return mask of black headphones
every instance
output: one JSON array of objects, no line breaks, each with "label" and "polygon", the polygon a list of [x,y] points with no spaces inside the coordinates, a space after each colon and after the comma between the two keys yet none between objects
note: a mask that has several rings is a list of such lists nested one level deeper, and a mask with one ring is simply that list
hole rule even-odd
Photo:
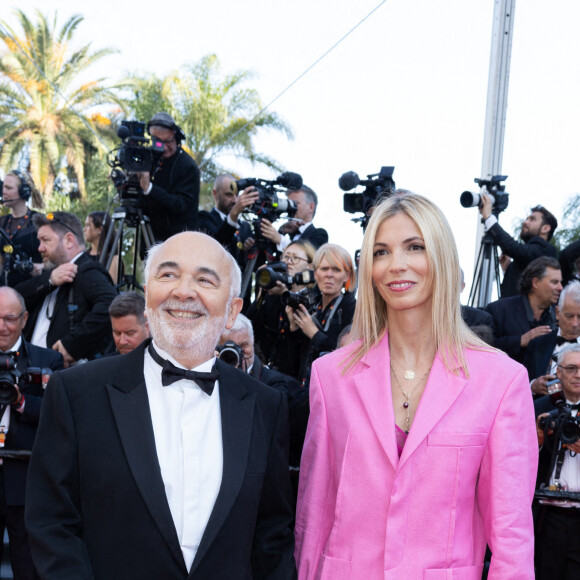
[{"label": "black headphones", "polygon": [[181,128],[177,125],[171,116],[166,113],[162,112],[154,115],[147,125],[147,131],[150,135],[150,127],[155,126],[159,126],[171,130],[175,133],[175,137],[178,144],[185,139],[185,135]]},{"label": "black headphones", "polygon": [[19,197],[27,202],[31,196],[32,192],[32,188],[22,172],[18,170],[14,169],[9,172],[18,178],[20,182],[18,189]]}]

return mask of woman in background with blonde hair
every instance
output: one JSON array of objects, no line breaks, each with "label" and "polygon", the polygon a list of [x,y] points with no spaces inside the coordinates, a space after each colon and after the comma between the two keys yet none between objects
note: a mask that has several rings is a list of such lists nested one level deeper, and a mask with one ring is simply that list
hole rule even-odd
[{"label": "woman in background with blonde hair", "polygon": [[480,580],[487,541],[493,555],[488,579],[533,579],[533,530],[531,509],[537,466],[537,446],[532,401],[525,368],[479,340],[466,326],[460,316],[460,274],[456,246],[449,226],[440,209],[424,197],[408,193],[389,197],[375,208],[363,240],[359,273],[359,291],[352,332],[354,343],[313,363],[310,386],[310,416],[302,460],[296,529],[296,555],[300,580],[379,580],[442,579]]}]

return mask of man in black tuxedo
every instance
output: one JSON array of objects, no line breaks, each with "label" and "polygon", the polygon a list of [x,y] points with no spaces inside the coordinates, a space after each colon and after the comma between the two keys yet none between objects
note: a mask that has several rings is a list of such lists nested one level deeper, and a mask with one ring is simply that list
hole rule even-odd
[{"label": "man in black tuxedo", "polygon": [[39,249],[45,267],[41,274],[18,285],[17,289],[24,297],[30,316],[29,324],[25,332],[26,339],[38,346],[59,351],[63,355],[65,368],[82,359],[92,359],[110,350],[112,344],[111,327],[108,311],[109,306],[116,294],[111,278],[105,268],[86,253],[82,225],[76,216],[65,212],[51,212],[45,216],[41,214],[34,216],[33,221],[38,231]]},{"label": "man in black tuxedo", "polygon": [[[28,457],[10,457],[10,451],[24,452],[31,451],[36,434],[43,392],[42,384],[31,384],[26,380],[21,389],[15,384],[15,397],[11,404],[0,404],[0,447],[4,455],[0,457],[0,537],[4,535],[4,528],[8,530],[11,565],[15,580],[33,580],[38,578],[32,562],[24,520],[24,512],[26,481],[28,466]],[[26,324],[28,316],[23,298],[16,291],[9,287],[0,287],[0,356],[8,356],[16,361],[16,371],[22,374],[31,367],[55,371],[63,368],[63,358],[58,352],[38,347],[26,342],[22,337],[22,331]],[[39,379],[39,373],[34,378]]]},{"label": "man in black tuxedo", "polygon": [[580,336],[580,282],[576,281],[568,284],[561,292],[556,310],[556,316],[558,323],[558,328],[549,333],[538,337],[530,342],[526,351],[524,362],[529,371],[531,382],[530,386],[534,395],[538,396],[548,394],[547,383],[556,378],[557,354],[569,344],[577,344]]},{"label": "man in black tuxedo", "polygon": [[[535,554],[536,564],[536,580],[546,580],[580,578],[580,502],[569,497],[567,502],[560,498],[543,499],[542,505],[537,505]],[[556,432],[548,431],[547,435],[538,425],[538,437],[540,446],[537,484],[537,488],[580,493],[580,439],[564,445]],[[578,414],[580,403],[580,344],[575,344],[564,347],[558,354],[557,367],[557,376],[561,383],[562,390],[559,405],[569,410],[571,422]],[[551,412],[555,412],[556,408],[552,398],[546,395],[536,400],[534,404],[537,419]]]},{"label": "man in black tuxedo", "polygon": [[154,238],[158,241],[162,241],[179,232],[196,229],[200,188],[200,175],[198,167],[192,157],[181,148],[181,143],[185,138],[185,134],[168,113],[161,112],[154,115],[148,124],[147,129],[152,138],[163,143],[163,151],[160,162],[152,175],[148,172],[140,173],[139,178],[141,187],[144,193],[143,202],[145,214],[149,217]]},{"label": "man in black tuxedo", "polygon": [[513,239],[499,224],[496,216],[492,214],[492,201],[490,195],[482,194],[482,203],[479,208],[486,230],[503,252],[500,258],[500,264],[505,273],[501,286],[500,294],[502,298],[518,295],[519,291],[519,279],[524,269],[535,259],[542,256],[556,257],[556,248],[549,243],[558,224],[554,215],[541,205],[533,207],[530,214],[522,223],[520,238],[524,243],[522,244]]},{"label": "man in black tuxedo", "polygon": [[243,211],[252,205],[258,200],[259,194],[254,187],[248,188],[238,195],[237,190],[231,187],[236,178],[229,174],[221,174],[216,178],[212,191],[215,205],[210,212],[203,210],[199,212],[197,230],[207,234],[222,244],[235,258],[242,270],[245,264],[246,250],[254,244],[251,227],[247,221],[238,219]]},{"label": "man in black tuxedo", "polygon": [[[557,303],[562,290],[560,265],[557,259],[548,257],[540,257],[529,264],[522,274],[520,281],[521,294],[507,298],[502,298],[487,305],[486,310],[493,318],[494,346],[502,350],[515,360],[523,364],[529,362],[525,355],[530,342],[555,330],[556,322],[554,307]],[[527,366],[529,374],[533,372],[531,366]]]},{"label": "man in black tuxedo", "polygon": [[184,232],[151,249],[146,264],[146,311],[153,339],[123,356],[106,358],[54,375],[47,389],[37,439],[31,460],[26,516],[34,561],[42,577],[105,580],[181,579],[200,580],[292,579],[296,577],[288,471],[287,409],[284,396],[215,358],[214,349],[223,330],[231,327],[241,308],[239,267],[218,242],[199,232]]},{"label": "man in black tuxedo", "polygon": [[275,243],[278,251],[281,252],[293,241],[300,240],[309,242],[317,249],[329,240],[326,229],[314,227],[313,220],[318,204],[318,198],[316,194],[310,187],[303,185],[300,190],[288,191],[287,198],[294,202],[297,206],[297,210],[294,218],[282,225],[278,232],[268,220],[262,218],[261,225],[261,230],[264,237]]},{"label": "man in black tuxedo", "polygon": [[259,357],[255,355],[254,346],[254,334],[251,321],[244,314],[239,314],[232,328],[224,332],[220,338],[220,344],[224,344],[227,341],[232,341],[241,347],[244,356],[238,367],[257,380],[284,393],[286,397],[295,395],[299,389],[299,385],[297,380],[263,364]]}]

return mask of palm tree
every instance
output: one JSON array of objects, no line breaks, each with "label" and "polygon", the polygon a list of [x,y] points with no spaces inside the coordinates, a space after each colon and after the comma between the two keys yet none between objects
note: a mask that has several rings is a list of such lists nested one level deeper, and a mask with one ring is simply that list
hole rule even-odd
[{"label": "palm tree", "polygon": [[257,91],[243,86],[252,76],[249,70],[221,76],[218,58],[214,53],[205,56],[197,63],[180,72],[171,74],[162,79],[152,75],[133,78],[134,86],[133,112],[138,119],[148,121],[156,112],[165,111],[170,113],[186,134],[185,148],[191,153],[201,170],[202,181],[209,182],[219,173],[232,171],[224,165],[223,158],[232,156],[279,171],[282,166],[274,159],[255,150],[254,139],[260,130],[274,130],[283,132],[288,138],[292,137],[291,130],[276,113],[266,112],[261,114],[262,104]]},{"label": "palm tree", "polygon": [[[46,16],[37,11],[35,23],[31,21],[23,11],[15,10],[22,32],[18,33],[4,22],[0,23],[0,38],[7,49],[0,54],[0,166],[5,170],[16,165],[26,167],[44,196],[50,198],[59,172],[67,170],[76,181],[81,198],[86,199],[85,167],[89,157],[97,152],[103,153],[108,148],[102,140],[115,136],[109,116],[120,110],[122,103],[114,90],[119,87],[104,85],[104,79],[84,81],[78,80],[86,77],[85,71],[96,61],[113,52],[109,49],[90,51],[90,44],[73,51],[70,42],[83,19],[80,15],[71,16],[57,32],[57,14],[51,24]],[[96,106],[102,106],[97,114]]]}]

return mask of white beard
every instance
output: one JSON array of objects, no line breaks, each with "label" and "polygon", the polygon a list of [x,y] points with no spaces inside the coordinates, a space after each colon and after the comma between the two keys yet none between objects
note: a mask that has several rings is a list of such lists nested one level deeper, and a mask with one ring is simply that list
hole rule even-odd
[{"label": "white beard", "polygon": [[[191,357],[200,360],[208,360],[214,356],[215,348],[221,335],[224,331],[229,309],[229,302],[226,308],[226,312],[222,318],[210,317],[206,308],[198,300],[183,302],[170,299],[162,303],[158,309],[154,310],[146,308],[146,312],[150,327],[151,335],[160,348],[169,354],[174,358],[178,358],[178,353],[186,349]],[[194,328],[188,327],[178,319],[168,319],[168,315],[162,314],[165,309],[186,310],[203,314]]]}]

